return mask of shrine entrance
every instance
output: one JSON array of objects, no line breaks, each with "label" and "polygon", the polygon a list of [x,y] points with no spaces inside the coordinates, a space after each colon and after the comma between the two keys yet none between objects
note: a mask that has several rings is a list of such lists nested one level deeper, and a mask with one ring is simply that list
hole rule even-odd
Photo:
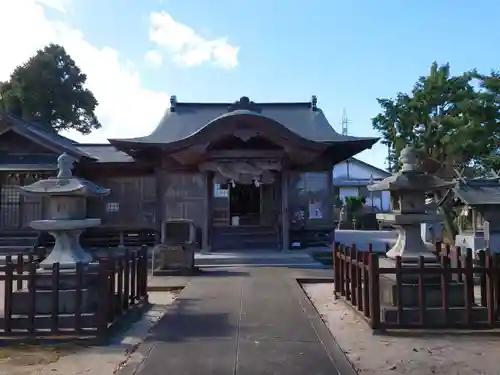
[{"label": "shrine entrance", "polygon": [[245,184],[232,181],[224,183],[219,183],[212,178],[213,193],[210,199],[211,214],[210,233],[210,246],[213,251],[241,250],[252,249],[278,250],[282,248],[281,228],[282,222],[281,208],[281,185],[278,181],[266,184]]},{"label": "shrine entrance", "polygon": [[261,186],[257,186],[254,184],[234,184],[229,186],[229,215],[232,219],[232,225],[260,225],[261,207]]}]

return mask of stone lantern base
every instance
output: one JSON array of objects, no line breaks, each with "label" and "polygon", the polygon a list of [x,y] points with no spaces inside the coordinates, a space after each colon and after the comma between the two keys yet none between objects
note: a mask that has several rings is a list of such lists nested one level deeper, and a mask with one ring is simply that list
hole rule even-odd
[{"label": "stone lantern base", "polygon": [[[51,270],[38,269],[34,284],[30,284],[24,289],[13,292],[12,297],[12,310],[13,314],[28,314],[33,292],[35,293],[35,314],[51,314],[53,311],[53,274]],[[59,281],[57,286],[58,292],[58,304],[57,313],[62,314],[64,313],[71,314],[76,312],[78,308],[77,304],[79,289],[77,289],[78,283],[76,269],[66,269],[60,270],[59,277]],[[97,308],[99,293],[97,275],[97,264],[89,264],[84,267],[82,278],[81,291],[81,299],[80,312],[85,313],[95,312]]]},{"label": "stone lantern base", "polygon": [[[398,304],[398,295],[397,283],[395,274],[380,275],[380,300],[382,308],[382,319],[387,323],[410,324],[418,324],[420,320],[419,295],[418,275],[407,275],[402,278],[400,286],[400,294],[401,300]],[[423,279],[423,300],[426,313],[426,321],[436,325],[445,323],[445,316],[442,309],[443,301],[441,275],[427,275]],[[465,305],[464,284],[451,280],[447,282],[447,295],[446,304],[448,308],[447,323],[454,322],[459,323],[464,321],[466,312]],[[474,320],[487,320],[487,308],[474,305],[472,312],[475,316]],[[380,268],[396,268],[395,260],[388,258],[381,258],[379,262]],[[404,262],[403,267],[417,267],[416,262]],[[438,262],[424,264],[426,268],[433,267],[440,267]],[[401,315],[399,312],[398,305],[403,308]]]},{"label": "stone lantern base", "polygon": [[195,251],[195,247],[183,245],[174,246],[162,244],[158,244],[153,250],[153,276],[194,275],[200,273],[200,269],[194,265]]},{"label": "stone lantern base", "polygon": [[[386,257],[379,260],[380,268],[396,268],[396,257],[401,257],[402,267],[418,267],[420,258],[423,257],[425,269],[434,268],[442,268],[439,259],[432,251],[431,245],[423,242],[420,231],[420,221],[424,218],[419,218],[414,215],[389,214],[386,218],[392,221],[392,225],[396,226],[399,234],[395,245],[387,252]],[[420,322],[419,293],[419,276],[417,272],[413,274],[405,274],[401,275],[400,294],[401,299],[398,304],[398,295],[397,283],[395,274],[380,275],[380,299],[383,306],[383,318],[386,322],[415,323]],[[444,314],[442,310],[443,300],[441,274],[426,274],[422,277],[423,285],[423,301],[428,321],[435,324],[444,323]],[[464,284],[450,279],[447,283],[447,298],[446,303],[451,312],[447,318],[459,322],[464,320],[465,307]],[[484,308],[478,307],[473,310],[479,314],[486,313]],[[398,316],[398,305],[403,308],[402,316]]]}]

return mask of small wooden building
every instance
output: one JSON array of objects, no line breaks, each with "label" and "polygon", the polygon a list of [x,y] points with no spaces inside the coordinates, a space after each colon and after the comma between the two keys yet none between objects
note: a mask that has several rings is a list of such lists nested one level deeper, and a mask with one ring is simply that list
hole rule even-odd
[{"label": "small wooden building", "polygon": [[29,221],[44,217],[44,202],[20,196],[17,187],[55,173],[57,156],[65,151],[76,159],[75,174],[112,190],[102,201],[90,200],[87,209],[89,217],[101,217],[106,228],[118,230],[159,229],[161,221],[171,218],[193,219],[200,233],[200,241],[204,249],[271,248],[288,248],[293,229],[333,231],[332,207],[334,198],[332,182],[332,170],[334,165],[372,146],[378,139],[339,135],[331,126],[313,96],[310,102],[292,103],[254,103],[246,96],[233,103],[181,103],[172,95],[170,105],[154,132],[143,137],[128,139],[113,138],[106,144],[81,144],[57,134],[39,124],[27,122],[11,115],[0,116],[0,232],[27,230]]},{"label": "small wooden building", "polygon": [[[498,174],[494,173],[494,176],[487,178],[475,178],[467,179],[461,176],[452,191],[455,205],[460,207],[458,219],[459,229],[459,233],[455,239],[455,245],[465,249],[470,248],[474,251],[488,248],[493,252],[500,252],[500,180]],[[443,197],[449,199],[452,197]],[[447,194],[451,195],[451,191]]]}]

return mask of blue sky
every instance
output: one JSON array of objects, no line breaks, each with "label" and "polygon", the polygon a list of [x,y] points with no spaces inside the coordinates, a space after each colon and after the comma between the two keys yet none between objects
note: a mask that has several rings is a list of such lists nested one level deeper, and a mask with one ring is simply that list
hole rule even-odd
[{"label": "blue sky", "polygon": [[[102,52],[104,47],[116,53],[122,67],[139,80],[141,90],[154,93],[175,94],[179,101],[233,101],[244,95],[256,101],[308,101],[313,94],[318,96],[319,104],[336,130],[340,131],[342,109],[346,110],[349,121],[349,134],[361,136],[376,135],[371,126],[371,118],[379,112],[376,97],[392,97],[399,91],[409,91],[419,75],[426,74],[432,61],[450,62],[455,73],[474,67],[486,72],[498,66],[500,52],[496,46],[500,37],[496,21],[500,12],[500,3],[483,0],[469,1],[433,0],[407,1],[385,0],[342,1],[312,0],[306,2],[294,0],[176,0],[12,0],[11,3],[28,1],[42,8],[46,22],[63,23],[66,30],[79,31],[79,38]],[[150,34],[155,13],[188,28],[204,41],[221,41],[233,54],[233,60],[224,66],[211,58],[188,66],[179,63],[179,50],[175,50],[176,28],[164,28],[161,43]],[[359,155],[360,159],[384,168],[386,150],[380,145]],[[94,70],[85,60],[88,53],[79,60],[76,42],[67,48],[84,70],[89,67],[89,81]],[[148,51],[161,52],[162,64],[152,65],[144,59]],[[141,108],[139,100],[136,108],[130,108],[134,100],[131,96],[122,111],[148,111],[149,107]],[[39,43],[52,38],[71,44],[67,36],[48,33]],[[151,128],[150,124],[140,124],[140,115],[131,114],[138,130]],[[128,91],[116,79],[117,91]],[[112,88],[108,87],[105,95],[112,96]],[[62,12],[58,5],[64,4],[67,12]],[[155,100],[162,101],[166,96],[155,96]],[[122,121],[127,122],[126,114],[120,114]],[[104,118],[119,118],[114,113]],[[159,117],[157,109],[149,111]],[[163,110],[169,103],[164,101]],[[103,127],[108,126],[102,118]]]}]

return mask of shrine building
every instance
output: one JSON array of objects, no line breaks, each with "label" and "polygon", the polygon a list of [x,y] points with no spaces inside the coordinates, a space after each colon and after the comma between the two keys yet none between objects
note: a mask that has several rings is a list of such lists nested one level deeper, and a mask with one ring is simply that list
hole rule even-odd
[{"label": "shrine building", "polygon": [[315,95],[307,102],[255,103],[245,96],[233,103],[202,103],[180,102],[173,95],[165,114],[151,134],[136,138],[113,138],[104,144],[77,143],[52,131],[43,125],[25,121],[12,115],[0,115],[0,233],[29,233],[29,221],[46,217],[45,201],[19,195],[18,187],[55,174],[57,157],[65,152],[76,159],[74,174],[111,189],[111,194],[99,200],[88,200],[86,216],[102,218],[102,227],[110,231],[159,230],[162,220],[183,218],[193,220],[198,229],[200,247],[206,250],[253,249],[288,249],[295,230],[328,231],[334,230],[332,172],[333,166],[374,145],[378,138],[341,135],[335,131],[319,107]]}]

